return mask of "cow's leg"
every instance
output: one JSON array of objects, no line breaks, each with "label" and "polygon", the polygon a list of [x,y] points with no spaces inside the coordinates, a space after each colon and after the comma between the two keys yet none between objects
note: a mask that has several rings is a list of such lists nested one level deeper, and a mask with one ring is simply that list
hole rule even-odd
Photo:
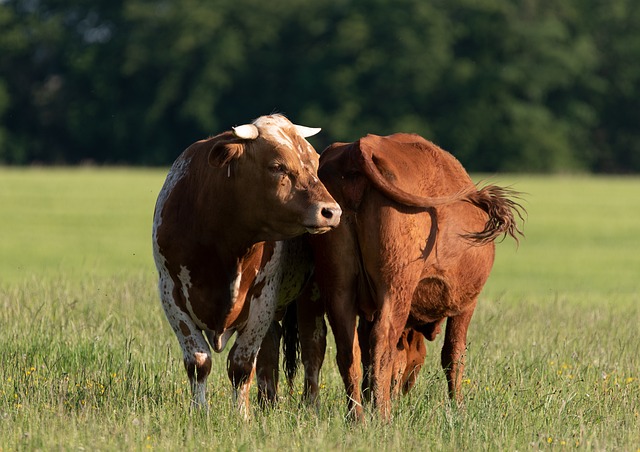
[{"label": "cow's leg", "polygon": [[201,332],[194,330],[190,326],[191,331],[191,335],[185,339],[186,347],[183,345],[183,359],[190,383],[192,394],[192,406],[197,408],[206,407],[206,386],[207,378],[210,372],[212,363],[210,349]]},{"label": "cow's leg", "polygon": [[399,395],[402,387],[402,383],[404,380],[404,376],[407,371],[409,349],[409,345],[407,337],[408,333],[406,329],[401,335],[396,347],[396,351],[392,366],[391,383],[391,397],[396,399]]},{"label": "cow's leg", "polygon": [[377,314],[372,327],[370,338],[370,343],[372,363],[371,368],[371,379],[374,402],[383,420],[389,420],[391,413],[390,393],[391,389],[391,380],[395,358],[397,351],[397,345],[407,320],[410,306],[406,303],[394,303],[392,297],[381,305],[381,309]]},{"label": "cow's leg", "polygon": [[228,356],[228,375],[234,388],[234,397],[238,409],[245,419],[249,419],[249,391],[255,371],[257,356],[261,345],[274,318],[275,312],[275,295],[277,288],[274,283],[271,287],[275,291],[250,301],[250,305],[248,318],[244,327],[238,331],[237,339]]},{"label": "cow's leg", "polygon": [[461,402],[462,398],[461,393],[461,384],[464,370],[466,346],[466,339],[468,327],[476,304],[474,301],[471,307],[466,311],[456,316],[447,318],[447,322],[444,342],[441,354],[441,363],[447,378],[449,398],[457,402]]},{"label": "cow's leg", "polygon": [[305,373],[304,384],[303,400],[310,404],[316,404],[319,392],[319,374],[325,357],[327,328],[324,319],[324,307],[320,299],[317,284],[309,284],[297,302],[297,309],[298,331],[300,343],[300,351]]},{"label": "cow's leg", "polygon": [[347,395],[349,417],[356,421],[362,421],[364,417],[360,388],[360,382],[362,378],[360,348],[357,333],[357,314],[353,300],[355,295],[350,291],[335,292],[327,308],[327,312],[336,344],[337,355],[336,359],[343,381]]},{"label": "cow's leg", "polygon": [[274,321],[269,328],[266,335],[263,340],[257,358],[256,371],[258,387],[258,398],[259,404],[263,407],[274,405],[277,401],[277,396],[279,372],[279,351],[282,329],[278,322]]},{"label": "cow's leg", "polygon": [[358,324],[358,335],[361,352],[361,359],[363,371],[363,376],[361,388],[363,399],[366,403],[371,401],[371,365],[370,346],[371,322],[367,321],[365,318],[361,317]]},{"label": "cow's leg", "polygon": [[417,376],[425,360],[426,354],[426,348],[424,342],[424,335],[413,329],[409,329],[407,332],[407,341],[408,347],[406,351],[407,362],[402,381],[402,393],[407,394],[415,384],[417,380]]},{"label": "cow's leg", "polygon": [[[407,337],[407,333],[405,330],[401,335],[396,346],[396,350],[391,367],[391,397],[395,398],[399,395],[404,383],[407,378],[408,366],[409,347]],[[371,360],[370,337],[372,324],[361,318],[358,329],[358,333],[361,344],[368,344],[362,345],[361,349],[364,378],[362,384],[363,399],[370,402],[372,389],[371,376]]]},{"label": "cow's leg", "polygon": [[355,238],[352,230],[354,219],[345,214],[339,227],[325,234],[309,237],[313,247],[316,266],[315,276],[333,333],[336,345],[336,359],[346,392],[348,405],[348,415],[352,420],[359,421],[364,420],[360,388],[362,373],[360,362],[360,348],[357,335],[358,300],[356,299],[358,278],[361,271]]},{"label": "cow's leg", "polygon": [[206,407],[206,381],[211,369],[211,351],[201,331],[195,324],[189,315],[179,308],[174,298],[180,296],[178,291],[174,290],[173,280],[167,274],[160,277],[159,284],[160,298],[168,321],[179,341],[183,354],[183,361],[190,382],[192,395],[192,408]]}]

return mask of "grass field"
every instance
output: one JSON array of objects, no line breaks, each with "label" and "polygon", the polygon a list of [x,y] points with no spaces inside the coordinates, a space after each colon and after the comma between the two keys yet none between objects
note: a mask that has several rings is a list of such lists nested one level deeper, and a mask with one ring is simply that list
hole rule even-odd
[{"label": "grass field", "polygon": [[494,181],[526,192],[527,236],[518,249],[510,240],[500,245],[493,274],[481,298],[469,332],[468,366],[464,382],[465,406],[456,409],[447,402],[444,377],[437,361],[442,338],[427,345],[429,356],[412,393],[395,402],[393,423],[382,425],[372,416],[364,427],[345,423],[345,397],[334,360],[335,348],[331,341],[322,374],[321,406],[316,410],[299,405],[299,396],[282,393],[279,407],[265,412],[255,409],[252,421],[245,424],[233,410],[224,354],[216,357],[208,388],[209,412],[189,414],[189,394],[180,351],[157,300],[150,240],[152,208],[166,172],[158,170],[101,169],[0,169],[0,451],[9,450],[435,450],[640,450],[640,178],[497,176]]}]

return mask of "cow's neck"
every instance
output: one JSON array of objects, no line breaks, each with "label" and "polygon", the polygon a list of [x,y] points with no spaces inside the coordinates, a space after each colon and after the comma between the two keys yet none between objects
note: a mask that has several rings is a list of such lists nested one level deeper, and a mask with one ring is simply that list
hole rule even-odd
[{"label": "cow's neck", "polygon": [[[230,193],[226,193],[226,205],[219,209],[215,217],[211,217],[204,211],[198,216],[200,227],[199,235],[226,265],[235,267],[236,263],[254,252],[256,245],[264,241],[259,238],[259,225],[251,224],[251,219],[242,205],[242,200],[240,196],[234,196]],[[201,220],[207,217],[207,221]]]},{"label": "cow's neck", "polygon": [[222,240],[216,242],[215,248],[219,258],[226,264],[227,268],[234,269],[242,265],[243,262],[256,252],[256,251],[265,242],[225,242]]}]

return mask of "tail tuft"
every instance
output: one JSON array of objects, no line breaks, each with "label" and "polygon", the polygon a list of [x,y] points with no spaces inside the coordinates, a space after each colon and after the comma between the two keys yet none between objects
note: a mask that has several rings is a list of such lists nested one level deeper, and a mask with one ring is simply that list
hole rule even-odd
[{"label": "tail tuft", "polygon": [[511,236],[519,245],[519,238],[524,237],[524,233],[518,226],[516,216],[523,224],[525,220],[526,211],[519,202],[515,201],[521,199],[522,194],[509,188],[505,188],[494,185],[488,185],[471,194],[467,197],[467,201],[481,209],[487,213],[489,217],[482,231],[466,234],[463,237],[479,245],[483,245],[492,242],[502,234],[504,239],[507,235]]}]

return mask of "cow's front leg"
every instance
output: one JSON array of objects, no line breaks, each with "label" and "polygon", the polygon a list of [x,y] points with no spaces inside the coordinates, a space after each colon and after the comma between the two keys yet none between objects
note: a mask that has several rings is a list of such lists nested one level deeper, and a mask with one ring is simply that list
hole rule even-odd
[{"label": "cow's front leg", "polygon": [[192,408],[206,407],[206,381],[211,369],[211,351],[201,331],[196,325],[189,315],[180,309],[174,298],[180,295],[173,288],[173,282],[168,275],[165,277],[161,276],[159,283],[160,297],[167,319],[177,338],[183,353],[183,362],[190,382],[192,397]]},{"label": "cow's front leg", "polygon": [[237,408],[245,419],[249,419],[249,392],[252,380],[255,373],[256,360],[260,347],[275,316],[275,296],[268,296],[251,300],[248,318],[245,326],[238,331],[237,339],[228,356],[228,374],[234,389],[234,396]]}]

